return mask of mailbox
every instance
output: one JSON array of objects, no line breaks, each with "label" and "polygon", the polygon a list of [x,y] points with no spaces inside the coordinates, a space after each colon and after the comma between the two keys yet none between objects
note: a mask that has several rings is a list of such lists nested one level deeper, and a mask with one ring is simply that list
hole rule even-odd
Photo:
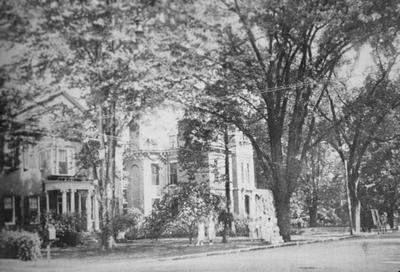
[{"label": "mailbox", "polygon": [[48,239],[51,240],[55,240],[56,238],[56,230],[54,226],[50,224],[49,224],[47,228],[48,232]]}]

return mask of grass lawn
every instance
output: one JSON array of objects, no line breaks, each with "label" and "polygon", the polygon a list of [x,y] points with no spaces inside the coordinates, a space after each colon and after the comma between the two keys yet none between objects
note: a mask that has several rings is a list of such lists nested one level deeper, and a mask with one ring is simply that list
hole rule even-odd
[{"label": "grass lawn", "polygon": [[189,244],[188,239],[159,239],[158,241],[145,239],[146,240],[137,240],[118,244],[116,248],[108,251],[102,251],[99,246],[93,246],[89,247],[85,246],[80,246],[73,248],[52,248],[51,256],[56,259],[61,258],[65,258],[69,259],[76,258],[83,258],[87,259],[98,258],[116,259],[125,258],[133,259],[154,258],[161,258],[165,257],[185,255],[223,250],[237,249],[255,246],[265,245],[265,243],[258,241],[251,242],[248,238],[236,238],[232,239],[227,243],[222,243],[219,236],[216,241],[210,246],[207,242],[202,246],[196,246],[193,244]]}]

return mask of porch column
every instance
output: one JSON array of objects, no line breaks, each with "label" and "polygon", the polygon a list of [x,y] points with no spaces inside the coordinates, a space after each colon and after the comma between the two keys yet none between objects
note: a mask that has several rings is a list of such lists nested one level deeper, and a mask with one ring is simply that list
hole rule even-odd
[{"label": "porch column", "polygon": [[49,213],[50,211],[50,204],[49,195],[48,191],[45,191],[46,201],[46,213]]},{"label": "porch column", "polygon": [[82,195],[80,191],[78,191],[78,213],[81,214],[82,212]]},{"label": "porch column", "polygon": [[12,196],[12,224],[15,224],[16,222],[16,209],[15,200],[15,196]]},{"label": "porch column", "polygon": [[62,194],[62,214],[66,214],[67,212],[67,191],[65,190],[61,190]]},{"label": "porch column", "polygon": [[86,200],[86,208],[87,226],[87,231],[92,231],[92,218],[91,220],[92,215],[91,198],[91,191],[89,190],[87,191]]},{"label": "porch column", "polygon": [[93,197],[94,203],[93,202],[94,206],[94,228],[96,231],[100,229],[99,224],[99,211],[97,195],[95,193],[94,195],[94,199]]},{"label": "porch column", "polygon": [[70,192],[70,211],[71,215],[73,213],[75,213],[75,190],[71,189]]},{"label": "porch column", "polygon": [[39,196],[37,196],[38,206],[38,219],[40,223],[41,213],[41,197]]},{"label": "porch column", "polygon": [[22,225],[24,225],[26,223],[25,220],[25,209],[24,204],[25,196],[21,196],[20,205],[19,204],[20,208],[21,220]]}]

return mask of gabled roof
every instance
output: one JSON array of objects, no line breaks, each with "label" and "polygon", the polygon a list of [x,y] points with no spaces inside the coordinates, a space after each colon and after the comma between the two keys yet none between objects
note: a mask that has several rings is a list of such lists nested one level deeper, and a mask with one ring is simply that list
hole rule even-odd
[{"label": "gabled roof", "polygon": [[43,106],[47,103],[52,101],[58,97],[62,96],[82,112],[85,112],[86,110],[80,103],[65,91],[60,91],[58,92],[44,97],[38,101],[35,101],[28,105],[23,109],[15,115],[19,115],[34,108],[39,106]]}]

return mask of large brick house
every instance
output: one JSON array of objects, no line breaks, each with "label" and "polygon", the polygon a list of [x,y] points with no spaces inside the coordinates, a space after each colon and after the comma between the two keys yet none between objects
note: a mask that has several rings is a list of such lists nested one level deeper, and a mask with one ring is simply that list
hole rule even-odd
[{"label": "large brick house", "polygon": [[7,158],[8,163],[4,168],[0,176],[0,224],[6,227],[14,227],[20,225],[28,225],[37,224],[41,214],[50,211],[60,214],[74,213],[85,214],[87,219],[87,230],[99,230],[99,209],[97,194],[96,182],[90,178],[89,172],[78,168],[75,156],[78,152],[81,146],[80,142],[68,141],[60,137],[51,136],[51,128],[58,122],[57,114],[63,114],[55,109],[51,112],[44,110],[56,106],[67,107],[72,110],[81,112],[85,110],[79,103],[66,92],[59,92],[47,96],[25,107],[14,117],[20,122],[24,122],[30,115],[35,114],[42,109],[37,126],[47,131],[37,142],[16,147],[12,149],[6,143],[3,152]]}]

